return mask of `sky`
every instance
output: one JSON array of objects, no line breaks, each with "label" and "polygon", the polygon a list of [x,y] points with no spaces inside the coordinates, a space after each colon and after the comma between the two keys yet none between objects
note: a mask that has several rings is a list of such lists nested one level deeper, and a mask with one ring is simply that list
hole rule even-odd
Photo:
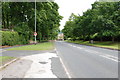
[{"label": "sky", "polygon": [[90,5],[92,4],[96,1],[98,0],[55,0],[55,1],[59,6],[59,14],[64,17],[61,21],[60,23],[61,25],[60,24],[60,29],[61,31],[64,27],[66,21],[68,21],[69,16],[73,13],[77,15],[79,14],[82,15],[84,11],[85,12],[88,8],[89,10],[92,6]]}]

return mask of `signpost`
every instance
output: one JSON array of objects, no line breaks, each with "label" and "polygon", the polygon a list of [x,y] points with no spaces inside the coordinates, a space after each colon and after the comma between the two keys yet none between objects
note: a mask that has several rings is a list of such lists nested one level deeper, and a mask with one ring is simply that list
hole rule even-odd
[{"label": "signpost", "polygon": [[35,43],[36,45],[36,40],[37,32],[34,32],[35,39]]},{"label": "signpost", "polygon": [[37,32],[34,32],[34,36],[37,36]]}]

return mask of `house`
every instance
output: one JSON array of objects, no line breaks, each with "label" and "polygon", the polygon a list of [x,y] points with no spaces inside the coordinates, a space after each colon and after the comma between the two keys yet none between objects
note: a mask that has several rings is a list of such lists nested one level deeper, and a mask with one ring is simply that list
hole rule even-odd
[{"label": "house", "polygon": [[64,34],[61,32],[59,32],[58,35],[58,40],[63,41],[64,39]]}]

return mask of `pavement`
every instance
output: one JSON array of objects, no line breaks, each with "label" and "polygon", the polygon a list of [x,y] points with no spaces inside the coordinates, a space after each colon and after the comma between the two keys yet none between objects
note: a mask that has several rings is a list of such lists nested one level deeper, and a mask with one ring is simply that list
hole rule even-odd
[{"label": "pavement", "polygon": [[4,69],[0,71],[0,73],[2,76],[2,78],[20,78],[24,77],[25,74],[28,69],[29,71],[30,66],[32,63],[32,61],[24,59],[21,59],[17,61],[4,68]]},{"label": "pavement", "polygon": [[116,50],[112,50],[106,49],[95,47],[83,45],[71,43],[69,43],[62,41],[57,41],[56,43],[56,47],[57,53],[58,53],[60,58],[61,58],[64,65],[69,76],[73,78],[118,78],[118,61],[119,63],[118,55],[118,51]]},{"label": "pavement", "polygon": [[11,64],[0,71],[1,76],[2,75],[0,79],[4,79],[9,78],[7,79],[16,78],[68,78],[67,74],[66,73],[63,68],[58,56],[59,55],[57,55],[55,50],[37,51],[27,50],[29,51],[25,50],[9,50],[11,51],[3,49],[1,55],[4,56],[10,56],[19,58],[21,59]]},{"label": "pavement", "polygon": [[45,54],[40,54],[29,56],[23,57],[23,59],[25,59],[33,61],[33,62],[30,69],[27,71],[24,77],[25,78],[46,78],[44,77],[51,78],[56,78],[58,77],[54,74],[53,73],[51,70],[51,58],[53,57],[57,57],[57,55],[53,53],[43,53]]}]

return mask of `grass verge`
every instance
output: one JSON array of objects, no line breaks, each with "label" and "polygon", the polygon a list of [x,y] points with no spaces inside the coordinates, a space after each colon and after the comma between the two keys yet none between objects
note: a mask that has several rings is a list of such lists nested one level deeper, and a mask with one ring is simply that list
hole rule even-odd
[{"label": "grass verge", "polygon": [[4,56],[0,56],[0,65],[1,63],[0,67],[1,66],[10,61],[16,58],[14,57]]},{"label": "grass verge", "polygon": [[52,42],[43,42],[45,43],[41,43],[34,45],[36,44],[24,46],[11,48],[7,49],[8,50],[49,50],[54,49],[54,43]]},{"label": "grass verge", "polygon": [[93,45],[92,43],[89,43],[89,41],[67,41],[67,42],[80,44],[92,46],[102,47],[105,48],[118,49],[119,49],[120,43],[120,42],[114,42],[114,43],[111,41],[106,41],[104,42],[94,41]]}]

